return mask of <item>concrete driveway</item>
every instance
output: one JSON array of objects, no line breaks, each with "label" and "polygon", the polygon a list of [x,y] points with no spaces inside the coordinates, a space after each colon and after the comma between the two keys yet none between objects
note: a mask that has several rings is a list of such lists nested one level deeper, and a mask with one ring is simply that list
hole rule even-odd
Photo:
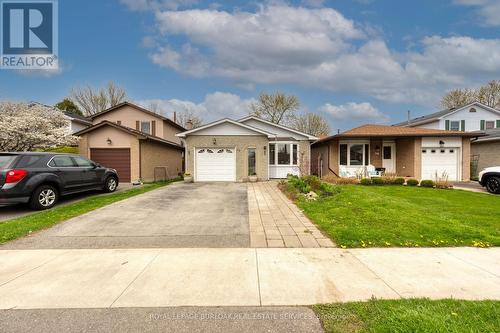
[{"label": "concrete driveway", "polygon": [[102,208],[69,220],[45,231],[6,244],[0,249],[23,249],[134,248],[208,247],[246,247],[250,246],[248,220],[247,185],[239,183],[198,183],[192,184],[176,183]]}]

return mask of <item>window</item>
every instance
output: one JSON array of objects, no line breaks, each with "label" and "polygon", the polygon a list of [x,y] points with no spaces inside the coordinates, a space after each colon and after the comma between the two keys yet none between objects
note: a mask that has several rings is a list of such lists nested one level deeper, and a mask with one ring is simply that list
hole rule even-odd
[{"label": "window", "polygon": [[340,165],[347,165],[347,144],[340,144]]},{"label": "window", "polygon": [[369,145],[367,144],[364,145],[365,149],[365,161],[364,165],[369,165],[370,161],[369,155],[370,157],[369,150]]},{"label": "window", "polygon": [[278,165],[289,165],[290,163],[290,145],[288,144],[277,144],[277,148],[278,152],[277,151],[278,159]]},{"label": "window", "polygon": [[73,167],[75,166],[71,157],[67,156],[56,156],[50,161],[49,166],[54,167]]},{"label": "window", "polygon": [[140,127],[141,132],[147,133],[150,134],[151,132],[151,123],[148,121],[141,121],[141,129]]},{"label": "window", "polygon": [[494,129],[495,127],[495,122],[493,121],[486,121],[485,124],[485,128],[488,129]]},{"label": "window", "polygon": [[292,145],[293,149],[293,155],[292,153],[293,159],[293,164],[295,165],[299,164],[297,163],[298,161],[298,148],[297,144],[294,144]]},{"label": "window", "polygon": [[450,130],[453,131],[460,131],[460,121],[450,121]]},{"label": "window", "polygon": [[454,153],[454,150],[452,149],[451,148],[449,152],[451,153]]},{"label": "window", "polygon": [[[43,157],[39,155],[25,155],[27,156],[23,156],[19,162],[18,161],[17,167],[22,168],[36,167],[36,166],[38,163]],[[1,167],[1,162],[0,165]]]},{"label": "window", "polygon": [[87,168],[93,167],[94,164],[89,160],[82,157],[77,156],[73,157],[73,158],[76,163],[76,164],[78,167]]},{"label": "window", "polygon": [[363,160],[364,146],[361,144],[350,145],[350,151],[349,149],[350,154],[350,158],[349,159],[350,165],[354,166],[359,165],[363,165]]},{"label": "window", "polygon": [[117,124],[120,125],[121,125],[121,121],[119,120],[117,120]]},{"label": "window", "polygon": [[275,165],[275,144],[270,144],[269,147],[269,165]]},{"label": "window", "polygon": [[2,168],[8,166],[16,157],[16,155],[0,155],[0,168]]},{"label": "window", "polygon": [[475,108],[471,108],[470,107],[469,112],[474,113],[476,112],[476,109]]},{"label": "window", "polygon": [[422,153],[426,154],[424,153],[427,153],[427,150],[423,149],[422,152]]},{"label": "window", "polygon": [[248,174],[249,176],[254,175],[256,175],[256,152],[255,148],[249,148],[248,151]]},{"label": "window", "polygon": [[392,157],[392,147],[390,146],[384,146],[383,149],[383,159],[391,159]]}]

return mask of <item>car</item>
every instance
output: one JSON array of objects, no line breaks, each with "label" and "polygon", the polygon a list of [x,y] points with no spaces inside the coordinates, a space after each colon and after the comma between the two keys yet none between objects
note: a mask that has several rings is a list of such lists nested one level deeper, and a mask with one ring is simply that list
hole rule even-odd
[{"label": "car", "polygon": [[490,167],[486,168],[479,173],[479,182],[482,186],[486,188],[488,192],[495,194],[500,194],[500,166],[495,166],[497,167]]},{"label": "car", "polygon": [[61,196],[93,190],[102,190],[106,192],[113,192],[118,188],[119,178],[116,170],[104,167],[90,160],[78,155],[70,154],[34,152],[0,153],[0,205],[26,203],[34,210],[43,210],[51,208],[56,204]]}]

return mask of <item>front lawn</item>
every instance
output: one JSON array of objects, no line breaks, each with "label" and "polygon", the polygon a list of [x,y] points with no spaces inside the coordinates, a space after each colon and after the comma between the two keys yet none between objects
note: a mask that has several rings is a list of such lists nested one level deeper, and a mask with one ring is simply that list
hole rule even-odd
[{"label": "front lawn", "polygon": [[48,228],[58,223],[121,200],[126,199],[156,189],[171,183],[177,179],[164,182],[159,182],[146,184],[141,187],[131,189],[126,191],[100,196],[90,197],[74,203],[55,207],[51,209],[39,212],[23,217],[17,218],[0,223],[0,244],[13,240],[39,230]]},{"label": "front lawn", "polygon": [[339,185],[336,193],[331,196],[312,201],[301,199],[297,200],[298,205],[310,219],[314,222],[341,247],[442,246],[500,246],[500,196],[463,191],[389,185],[383,186]]},{"label": "front lawn", "polygon": [[313,306],[313,309],[320,319],[326,332],[358,333],[367,332],[440,332],[444,333],[465,332],[497,332],[500,325],[500,301],[474,301],[452,300],[405,299],[403,300],[372,300],[368,302],[339,303]]}]

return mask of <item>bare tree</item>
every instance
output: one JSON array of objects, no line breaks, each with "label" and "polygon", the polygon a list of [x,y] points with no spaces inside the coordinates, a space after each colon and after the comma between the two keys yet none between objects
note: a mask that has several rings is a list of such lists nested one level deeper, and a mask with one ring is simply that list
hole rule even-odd
[{"label": "bare tree", "polygon": [[442,98],[441,103],[441,107],[445,109],[455,108],[469,104],[477,100],[477,95],[475,91],[471,89],[456,89],[449,92]]},{"label": "bare tree", "polygon": [[456,89],[449,92],[442,98],[441,105],[444,108],[450,108],[463,106],[471,103],[477,101],[494,108],[500,108],[500,81],[494,80],[484,85],[477,89]]},{"label": "bare tree", "polygon": [[479,88],[477,92],[477,97],[478,101],[484,104],[494,108],[500,109],[500,81],[494,80]]},{"label": "bare tree", "polygon": [[191,121],[193,128],[200,127],[202,123],[202,119],[198,116],[196,114],[193,110],[188,108],[184,108],[183,110],[177,111],[176,121],[177,123],[187,129],[187,125],[188,121]]},{"label": "bare tree", "polygon": [[92,115],[125,101],[127,97],[125,90],[112,82],[109,82],[106,87],[96,89],[90,86],[73,88],[70,93],[70,96],[72,100],[86,116]]},{"label": "bare tree", "polygon": [[261,93],[259,97],[259,101],[250,105],[251,110],[251,114],[274,123],[279,124],[289,124],[291,120],[292,120],[300,105],[299,99],[293,95],[287,95],[281,92],[277,92],[272,94],[265,93]]},{"label": "bare tree", "polygon": [[330,127],[326,120],[318,114],[310,113],[305,113],[307,114],[300,115],[294,118],[292,122],[292,127],[299,131],[318,137],[328,136],[330,132]]}]

